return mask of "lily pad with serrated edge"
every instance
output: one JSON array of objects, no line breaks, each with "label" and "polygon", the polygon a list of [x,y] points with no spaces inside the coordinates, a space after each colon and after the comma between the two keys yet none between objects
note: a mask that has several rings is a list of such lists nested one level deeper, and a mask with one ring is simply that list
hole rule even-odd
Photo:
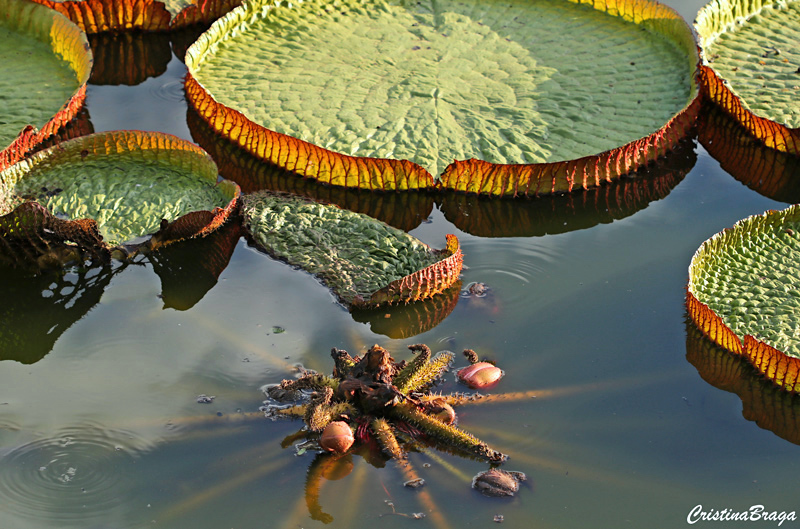
[{"label": "lily pad with serrated edge", "polygon": [[[644,0],[624,0],[593,4],[560,0],[464,1],[308,0],[294,3],[252,0],[222,17],[187,51],[186,97],[199,114],[217,131],[261,159],[327,184],[373,190],[402,190],[438,187],[491,195],[534,195],[590,187],[626,174],[664,154],[688,131],[697,113],[699,101],[693,79],[698,57],[690,27],[670,8]],[[438,184],[427,170],[443,174]]]},{"label": "lily pad with serrated edge", "polygon": [[766,0],[714,0],[701,9],[694,24],[700,41],[702,63],[699,75],[703,89],[713,101],[734,117],[748,132],[769,147],[784,152],[800,154],[800,33],[800,2],[793,0],[770,1]]},{"label": "lily pad with serrated edge", "polygon": [[689,269],[689,279],[686,302],[689,315],[703,333],[722,347],[746,359],[767,378],[783,389],[795,393],[800,391],[800,264],[800,204],[781,211],[771,211],[739,221],[733,228],[722,231],[703,243],[692,259]]},{"label": "lily pad with serrated edge", "polygon": [[262,191],[242,196],[241,212],[244,226],[256,244],[272,256],[312,273],[331,289],[342,303],[352,308],[365,308],[429,298],[451,287],[459,278],[463,259],[457,238],[453,235],[447,235],[447,249],[435,251],[411,235],[365,215],[342,209],[336,206],[317,203],[301,197],[280,193]]},{"label": "lily pad with serrated edge", "polygon": [[86,87],[92,66],[92,57],[85,34],[67,18],[45,7],[22,0],[0,0],[0,63],[2,67],[0,78],[0,91],[3,95],[3,109],[0,121],[0,171],[23,158],[30,150],[57,132],[77,114],[85,101]]},{"label": "lily pad with serrated edge", "polygon": [[[35,154],[0,173],[0,204],[5,204],[5,223],[11,227],[21,208],[30,209],[32,204],[45,206],[55,221],[96,223],[103,238],[100,244],[107,245],[135,242],[155,233],[158,247],[178,240],[205,235],[223,224],[235,209],[240,192],[237,185],[227,181],[217,183],[217,167],[205,151],[195,145],[168,134],[136,131],[116,131],[85,136],[65,142]],[[12,229],[5,237],[28,236]],[[45,218],[43,229],[52,229]]]}]

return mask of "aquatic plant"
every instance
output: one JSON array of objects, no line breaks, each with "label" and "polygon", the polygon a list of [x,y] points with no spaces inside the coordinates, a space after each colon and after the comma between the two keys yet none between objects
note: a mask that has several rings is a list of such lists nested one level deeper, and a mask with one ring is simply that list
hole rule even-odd
[{"label": "aquatic plant", "polygon": [[800,3],[792,1],[748,0],[713,0],[699,11],[695,24],[701,50],[701,63],[699,71],[702,86],[708,97],[738,121],[751,135],[770,148],[800,155],[800,108],[796,103],[800,94],[797,43],[800,38]]},{"label": "aquatic plant", "polygon": [[265,408],[270,415],[303,418],[310,434],[324,436],[326,427],[333,422],[345,422],[355,433],[355,439],[361,443],[375,440],[385,453],[395,459],[404,459],[404,454],[401,439],[412,440],[422,438],[447,451],[463,454],[497,464],[503,462],[507,457],[470,434],[454,426],[453,406],[476,397],[463,394],[442,395],[431,392],[432,386],[448,368],[454,357],[453,352],[443,351],[432,357],[431,351],[424,343],[408,346],[417,356],[410,362],[396,362],[387,350],[377,345],[370,348],[363,357],[351,357],[347,351],[334,348],[331,353],[335,366],[331,377],[308,371],[296,380],[284,380],[280,384],[268,387],[266,393],[273,400],[280,402],[302,399],[304,391],[311,392],[304,403],[290,407],[270,406]]}]

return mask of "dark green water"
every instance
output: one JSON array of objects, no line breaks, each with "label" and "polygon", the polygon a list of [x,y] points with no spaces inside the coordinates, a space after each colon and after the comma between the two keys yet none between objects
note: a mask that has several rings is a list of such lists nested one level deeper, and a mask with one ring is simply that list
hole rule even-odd
[{"label": "dark green water", "polygon": [[[0,528],[272,528],[323,527],[322,517],[333,527],[494,527],[494,515],[504,515],[504,528],[672,528],[685,526],[692,508],[746,510],[755,504],[780,513],[800,510],[794,486],[800,466],[798,399],[784,398],[750,375],[721,388],[708,382],[715,370],[704,367],[717,353],[694,335],[683,305],[689,260],[702,241],[742,218],[788,204],[765,197],[734,179],[700,145],[690,144],[641,179],[650,187],[611,186],[599,192],[535,201],[495,204],[449,197],[432,201],[411,233],[434,247],[443,247],[445,233],[458,234],[465,256],[464,285],[476,280],[492,287],[487,298],[463,298],[439,324],[410,337],[396,335],[406,326],[390,322],[417,317],[405,309],[366,322],[343,309],[317,280],[253,250],[241,239],[217,281],[200,272],[191,273],[194,257],[183,262],[184,276],[150,263],[33,279],[6,274],[0,281],[8,321],[20,338],[0,364]],[[306,503],[306,474],[316,456],[280,444],[300,423],[267,420],[257,411],[263,399],[260,387],[290,376],[297,365],[329,373],[332,346],[357,353],[376,342],[407,359],[406,345],[420,342],[457,352],[468,347],[495,359],[507,372],[495,393],[535,390],[537,397],[459,408],[459,425],[511,456],[504,468],[525,472],[530,479],[514,499],[489,499],[470,489],[469,482],[486,464],[435,452],[410,454],[410,460],[427,485],[416,491],[403,486],[406,476],[391,462],[377,468],[360,454],[350,456],[351,473],[322,482],[318,506]],[[87,104],[94,130],[129,129],[160,130],[192,140],[181,90],[182,63],[172,56],[164,72],[133,87],[90,85]],[[700,6],[697,2],[672,2],[688,20]],[[743,527],[773,527],[778,521],[739,523]],[[196,403],[200,394],[216,396],[212,404]],[[458,390],[450,375],[442,391]],[[698,522],[698,526],[721,527],[735,524]]]}]

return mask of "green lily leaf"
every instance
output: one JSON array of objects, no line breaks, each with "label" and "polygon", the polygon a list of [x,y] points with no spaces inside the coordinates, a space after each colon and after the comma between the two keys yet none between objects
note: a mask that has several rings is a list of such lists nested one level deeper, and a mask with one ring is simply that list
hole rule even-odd
[{"label": "green lily leaf", "polygon": [[162,237],[158,243],[199,235],[220,225],[229,216],[235,205],[239,193],[238,186],[227,181],[217,184],[217,169],[210,156],[194,145],[167,134],[135,131],[117,131],[77,138],[38,153],[0,173],[0,204],[5,204],[5,213],[10,212],[17,203],[34,201],[44,205],[53,216],[72,220],[89,218],[96,221],[105,242],[112,245],[128,242],[159,232],[173,233],[172,237]]},{"label": "green lily leaf", "polygon": [[448,249],[440,251],[433,250],[413,236],[362,214],[350,212],[335,206],[321,204],[297,196],[264,191],[242,196],[242,213],[244,226],[258,245],[271,255],[314,274],[330,287],[342,302],[351,307],[368,307],[427,298],[446,290],[458,280],[462,264],[462,256],[455,236],[448,235]]},{"label": "green lily leaf", "polygon": [[665,153],[684,133],[696,114],[696,90],[691,80],[698,58],[689,27],[672,11],[654,3],[620,0],[601,7],[566,0],[510,1],[307,0],[299,2],[251,0],[216,22],[187,52],[187,99],[212,127],[261,159],[332,185],[388,190],[434,187],[431,175],[443,172],[442,185],[455,190],[499,195],[548,193],[590,186],[629,172]]},{"label": "green lily leaf", "polygon": [[702,51],[701,81],[710,98],[733,116],[754,136],[771,148],[796,154],[800,153],[800,70],[800,50],[797,45],[800,40],[800,2],[792,0],[715,0],[704,7],[699,13],[695,24]]},{"label": "green lily leaf", "polygon": [[800,392],[800,336],[797,332],[800,314],[800,290],[798,280],[798,264],[800,260],[800,204],[778,212],[772,211],[740,221],[733,228],[719,233],[702,244],[691,261],[687,297],[688,312],[699,328],[714,341],[730,351],[746,358],[763,374],[779,386],[791,392]]},{"label": "green lily leaf", "polygon": [[77,26],[51,9],[22,0],[0,0],[0,61],[3,73],[0,77],[0,98],[4,102],[0,123],[0,170],[16,162],[35,146],[54,134],[77,114],[83,103],[92,64],[92,57],[86,37]]}]

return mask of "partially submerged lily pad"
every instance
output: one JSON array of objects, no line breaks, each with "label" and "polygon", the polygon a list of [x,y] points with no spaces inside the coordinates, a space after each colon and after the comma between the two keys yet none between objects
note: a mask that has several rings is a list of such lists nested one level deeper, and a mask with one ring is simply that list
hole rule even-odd
[{"label": "partially submerged lily pad", "polygon": [[[50,216],[61,222],[95,223],[103,239],[97,244],[108,245],[142,242],[142,238],[158,232],[169,235],[159,237],[158,244],[162,245],[172,241],[206,234],[223,223],[234,210],[239,194],[238,185],[225,181],[217,183],[217,169],[210,157],[197,146],[168,134],[134,131],[117,131],[87,136],[68,141],[34,155],[0,173],[0,212],[12,227],[22,208],[30,209],[33,202],[46,207]],[[17,233],[12,229],[3,236],[12,236]]]},{"label": "partially submerged lily pad", "polygon": [[321,204],[300,197],[279,193],[259,192],[242,197],[242,213],[244,225],[258,245],[271,255],[314,274],[330,287],[343,303],[352,307],[368,307],[427,298],[445,290],[458,280],[462,265],[462,256],[456,237],[448,234],[447,249],[439,251],[432,249],[411,235],[365,215],[351,212],[335,206]]},{"label": "partially submerged lily pad", "polygon": [[772,211],[740,221],[733,228],[719,233],[702,244],[694,256],[690,265],[687,304],[689,315],[701,330],[715,342],[735,354],[743,356],[759,371],[781,388],[793,392],[800,392],[800,279],[800,206],[796,205],[780,212]]},{"label": "partially submerged lily pad", "polygon": [[54,134],[75,116],[83,104],[92,64],[92,57],[85,34],[65,17],[45,7],[22,0],[0,0],[0,61],[3,73],[0,77],[0,92],[3,96],[3,114],[0,120],[0,170],[16,162],[35,146]]},{"label": "partially submerged lily pad", "polygon": [[187,99],[213,128],[261,159],[331,185],[386,190],[429,188],[436,185],[429,172],[443,172],[441,186],[461,191],[498,195],[541,194],[592,186],[627,173],[665,153],[686,133],[697,112],[697,91],[692,80],[698,57],[690,29],[673,10],[650,1],[622,0],[595,7],[590,3],[553,0],[407,2],[394,0],[311,0],[295,3],[252,0],[217,21],[187,52]]},{"label": "partially submerged lily pad", "polygon": [[752,135],[771,148],[796,154],[800,153],[800,51],[800,3],[795,0],[783,0],[772,2],[768,0],[714,0],[701,9],[695,23],[702,51],[701,82],[709,97],[734,117]]}]

